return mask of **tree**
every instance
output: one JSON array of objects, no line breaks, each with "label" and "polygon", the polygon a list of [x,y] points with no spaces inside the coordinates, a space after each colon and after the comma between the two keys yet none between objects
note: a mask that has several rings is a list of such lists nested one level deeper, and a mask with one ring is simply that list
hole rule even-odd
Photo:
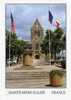
[{"label": "tree", "polygon": [[[43,54],[44,53],[45,53],[46,57],[49,52],[49,41],[50,43],[50,48],[51,56],[51,60],[52,58],[56,59],[56,53],[58,53],[65,48],[65,40],[66,42],[64,32],[62,29],[63,28],[58,28],[54,30],[54,32],[50,30],[48,30],[47,29],[46,34],[44,38],[43,42],[41,46]],[[49,39],[49,34],[50,36],[50,42]],[[62,38],[62,36],[63,36],[63,37]]]},{"label": "tree", "polygon": [[[49,42],[53,41],[52,40],[53,36],[53,32],[51,30],[47,30],[46,33],[45,37],[44,38],[43,42],[41,46],[43,54],[44,53],[45,53],[46,57],[49,52]],[[50,35],[50,41],[49,38],[49,33]],[[51,43],[50,42],[50,47],[51,47]]]},{"label": "tree", "polygon": [[19,57],[20,58],[24,51],[24,47],[26,44],[26,42],[22,40],[18,40],[17,38],[15,45],[16,43],[16,51],[17,61],[19,61]]},{"label": "tree", "polygon": [[6,61],[9,57],[9,36],[10,32],[8,31],[7,30],[5,36],[6,34]]},{"label": "tree", "polygon": [[12,33],[8,31],[6,31],[6,59],[12,58],[11,59],[16,55],[16,51],[15,53],[16,49],[16,43],[17,37],[15,33]]},{"label": "tree", "polygon": [[[58,53],[64,49],[65,49],[64,45],[65,47],[65,41],[67,40],[64,40],[65,36],[64,32],[62,28],[58,28],[54,31],[55,37],[54,35],[55,39],[54,37],[54,44],[53,42],[54,46],[54,50],[55,60],[56,58],[56,53]],[[63,37],[63,38],[62,39],[62,37]]]},{"label": "tree", "polygon": [[26,42],[22,40],[18,40],[17,35],[16,37],[16,33],[12,33],[8,31],[6,31],[6,60],[10,58],[10,59],[14,59],[12,58],[17,57],[19,60],[19,58],[21,55],[22,53],[23,55],[24,47],[24,46]]}]

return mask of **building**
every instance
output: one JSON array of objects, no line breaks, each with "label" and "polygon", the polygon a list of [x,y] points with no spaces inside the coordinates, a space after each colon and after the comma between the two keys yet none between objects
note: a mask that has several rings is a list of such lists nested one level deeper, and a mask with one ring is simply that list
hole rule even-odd
[{"label": "building", "polygon": [[43,29],[38,20],[37,18],[32,26],[31,31],[31,38],[32,46],[33,54],[36,59],[39,59],[41,55],[41,51],[40,53],[41,49],[41,45],[43,38]]}]

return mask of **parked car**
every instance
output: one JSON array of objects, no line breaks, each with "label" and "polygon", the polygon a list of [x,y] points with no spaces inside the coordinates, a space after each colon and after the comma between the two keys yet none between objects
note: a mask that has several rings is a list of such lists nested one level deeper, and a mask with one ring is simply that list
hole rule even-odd
[{"label": "parked car", "polygon": [[14,64],[17,64],[17,59],[13,58],[14,59],[8,59],[6,63],[9,67],[10,64],[10,66]]},{"label": "parked car", "polygon": [[17,64],[17,59],[13,59],[12,62],[13,64]]},{"label": "parked car", "polygon": [[9,66],[10,64],[11,66],[13,62],[11,61],[13,60],[8,59],[6,64]]}]

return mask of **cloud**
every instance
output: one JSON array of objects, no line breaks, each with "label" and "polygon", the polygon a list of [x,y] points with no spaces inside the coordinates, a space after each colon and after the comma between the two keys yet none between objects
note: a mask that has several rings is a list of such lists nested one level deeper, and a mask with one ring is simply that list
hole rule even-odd
[{"label": "cloud", "polygon": [[21,38],[29,40],[31,36],[30,37],[31,29],[32,25],[36,18],[40,19],[39,20],[39,21],[44,29],[45,31],[47,28],[51,28],[54,29],[54,27],[49,24],[48,19],[48,10],[51,10],[52,13],[54,18],[54,22],[57,18],[61,19],[61,25],[63,28],[66,27],[65,23],[66,17],[66,13],[65,15],[66,11],[65,12],[66,8],[66,5],[64,4],[6,4],[6,10],[5,8],[6,14],[6,29],[9,29],[10,31],[10,25],[11,27],[10,22],[11,24],[10,19],[11,21],[10,16],[11,11],[13,14],[14,19],[16,23],[16,28],[17,36],[19,37],[23,37]]}]

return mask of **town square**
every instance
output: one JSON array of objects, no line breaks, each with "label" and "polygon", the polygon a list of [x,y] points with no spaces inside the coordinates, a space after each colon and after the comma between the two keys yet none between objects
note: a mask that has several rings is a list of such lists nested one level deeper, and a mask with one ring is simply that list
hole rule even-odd
[{"label": "town square", "polygon": [[6,62],[5,75],[6,73],[5,82],[5,87],[8,88],[50,88],[66,88],[66,5],[64,4],[6,4],[5,11],[5,18],[6,24],[5,22],[6,42]]}]

